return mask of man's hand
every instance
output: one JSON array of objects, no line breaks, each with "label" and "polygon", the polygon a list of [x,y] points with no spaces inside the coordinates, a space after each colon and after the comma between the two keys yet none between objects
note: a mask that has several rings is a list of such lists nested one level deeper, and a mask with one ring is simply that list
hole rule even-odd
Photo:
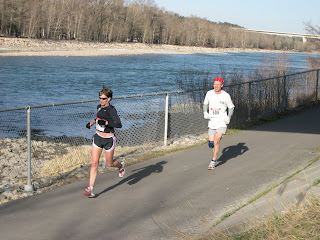
[{"label": "man's hand", "polygon": [[209,113],[208,112],[204,112],[204,118],[206,119],[210,119]]},{"label": "man's hand", "polygon": [[229,124],[230,122],[230,118],[227,116],[224,120],[226,124]]},{"label": "man's hand", "polygon": [[86,124],[86,128],[90,129],[91,125],[90,126],[90,122]]}]

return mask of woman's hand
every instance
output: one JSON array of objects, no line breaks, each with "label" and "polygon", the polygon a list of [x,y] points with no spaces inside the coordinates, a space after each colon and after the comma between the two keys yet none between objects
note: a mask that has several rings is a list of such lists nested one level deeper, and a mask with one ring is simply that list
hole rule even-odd
[{"label": "woman's hand", "polygon": [[95,122],[95,120],[92,121],[86,124],[86,126],[89,130],[90,128]]}]

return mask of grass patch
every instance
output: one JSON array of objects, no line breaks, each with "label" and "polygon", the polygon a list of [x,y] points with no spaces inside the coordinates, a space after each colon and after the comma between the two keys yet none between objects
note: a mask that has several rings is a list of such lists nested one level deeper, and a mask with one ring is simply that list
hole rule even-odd
[{"label": "grass patch", "polygon": [[247,240],[270,239],[280,239],[285,240],[298,239],[319,240],[320,232],[320,199],[313,195],[308,195],[306,198],[306,204],[302,206],[298,207],[293,204],[288,207],[286,211],[279,213],[275,213],[271,216],[265,218],[258,222],[246,223],[247,227],[246,226],[247,231],[235,233],[231,233],[227,231],[212,231],[197,239],[200,240]]},{"label": "grass patch", "polygon": [[312,196],[307,198],[307,205],[300,207],[291,206],[287,212],[275,214],[268,220],[257,226],[245,232],[236,234],[229,236],[225,235],[222,239],[246,240],[257,239],[281,239],[285,240],[294,239],[303,239],[318,240],[320,231],[320,199],[314,196]]},{"label": "grass patch", "polygon": [[[148,144],[136,146],[129,147],[125,147],[117,146],[114,157],[116,160],[123,157],[127,158],[126,163],[127,166],[154,158],[161,157],[171,153],[188,149],[199,146],[207,142],[207,138],[203,135],[198,137],[194,144],[181,144],[177,145],[161,146],[153,144]],[[76,168],[83,166],[90,165],[91,163],[91,145],[82,145],[74,148],[66,154],[59,156],[54,157],[52,160],[46,162],[41,168],[37,170],[37,174],[41,176],[56,176],[71,171]],[[102,153],[99,160],[101,166],[105,161],[105,157]]]}]

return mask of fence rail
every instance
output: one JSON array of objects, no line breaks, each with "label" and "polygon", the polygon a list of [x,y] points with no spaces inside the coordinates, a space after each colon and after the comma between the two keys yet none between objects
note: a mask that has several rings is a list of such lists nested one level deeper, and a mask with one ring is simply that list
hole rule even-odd
[{"label": "fence rail", "polygon": [[[24,191],[32,191],[32,180],[45,177],[49,178],[55,176],[91,162],[90,149],[94,129],[86,130],[85,125],[95,117],[95,111],[98,99],[84,101],[6,109],[0,109],[0,144],[1,148],[0,167],[0,193],[6,188],[20,188],[24,184]],[[202,104],[207,89],[194,89],[196,90],[165,92],[118,97],[114,97],[111,103],[116,107],[123,124],[122,128],[116,130],[117,142],[116,158],[125,157],[127,152],[133,152],[138,149],[170,144],[173,140],[185,136],[205,134],[207,127],[207,121],[203,119]],[[236,107],[230,125],[238,125],[251,120],[286,109],[291,109],[304,104],[319,100],[319,69],[316,69],[297,73],[263,79],[225,85],[224,89],[230,94]]]}]

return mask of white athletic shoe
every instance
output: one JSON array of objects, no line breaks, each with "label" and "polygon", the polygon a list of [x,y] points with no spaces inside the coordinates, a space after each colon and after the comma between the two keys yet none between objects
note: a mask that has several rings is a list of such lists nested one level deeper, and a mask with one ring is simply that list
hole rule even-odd
[{"label": "white athletic shoe", "polygon": [[208,168],[208,170],[212,170],[215,169],[215,162],[217,161],[210,161]]},{"label": "white athletic shoe", "polygon": [[95,195],[89,186],[87,187],[85,187],[83,191],[83,195],[84,195],[90,198],[95,198]]},{"label": "white athletic shoe", "polygon": [[124,169],[125,165],[123,161],[122,161],[119,163],[123,166],[120,168],[119,169],[119,177],[122,178],[125,174],[125,167]]}]

